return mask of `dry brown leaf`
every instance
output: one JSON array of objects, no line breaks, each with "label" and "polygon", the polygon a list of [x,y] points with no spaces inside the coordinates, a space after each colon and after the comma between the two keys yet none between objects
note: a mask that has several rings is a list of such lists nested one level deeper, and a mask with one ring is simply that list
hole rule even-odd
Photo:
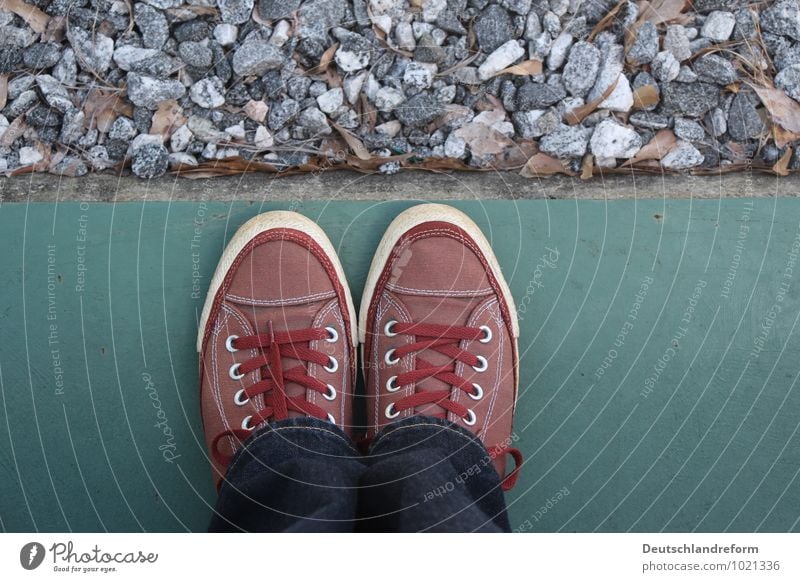
[{"label": "dry brown leaf", "polygon": [[781,148],[794,141],[800,140],[800,133],[791,132],[785,129],[776,123],[772,124],[772,130],[773,138],[777,147]]},{"label": "dry brown leaf", "polygon": [[469,146],[473,154],[480,157],[491,155],[499,154],[508,148],[513,146],[514,142],[508,137],[486,124],[477,122],[471,122],[456,130],[454,134],[464,140]]},{"label": "dry brown leaf", "polygon": [[754,84],[749,84],[758,95],[771,116],[772,120],[788,131],[794,133],[800,133],[800,105],[780,89],[756,85]]},{"label": "dry brown leaf", "polygon": [[55,16],[50,18],[45,31],[42,34],[41,40],[51,42],[62,42],[64,38],[67,21],[67,16]]},{"label": "dry brown leaf", "polygon": [[151,134],[160,134],[165,139],[169,138],[176,129],[185,123],[187,119],[182,113],[182,107],[178,104],[176,100],[169,100],[161,102],[153,116],[150,131]]},{"label": "dry brown leaf", "polygon": [[370,160],[372,157],[366,147],[360,139],[346,129],[331,121],[332,125],[339,133],[346,142],[358,159],[363,160]]},{"label": "dry brown leaf", "polygon": [[572,175],[572,173],[557,159],[540,152],[530,158],[520,172],[520,175],[524,177],[533,178],[558,174],[563,174]]},{"label": "dry brown leaf", "polygon": [[564,119],[565,122],[570,125],[577,125],[586,117],[596,110],[599,105],[612,94],[616,87],[619,79],[619,76],[599,97],[580,107],[565,112]]},{"label": "dry brown leaf", "polygon": [[322,74],[327,70],[333,60],[336,51],[341,44],[337,42],[332,45],[327,49],[325,51],[320,58],[320,61],[318,65],[308,70],[307,74],[311,75]]},{"label": "dry brown leaf", "polygon": [[213,6],[207,6],[183,4],[183,5],[172,8],[168,8],[166,12],[179,19],[185,20],[200,16],[214,16],[219,15],[219,9]]},{"label": "dry brown leaf", "polygon": [[594,163],[594,155],[587,153],[582,160],[581,169],[580,180],[586,180],[591,179],[593,175]]},{"label": "dry brown leaf", "polygon": [[492,77],[494,77],[505,74],[509,74],[521,76],[528,75],[537,75],[542,73],[542,62],[535,59],[531,59],[508,67],[494,74]]},{"label": "dry brown leaf", "polygon": [[780,176],[788,176],[790,172],[788,168],[793,152],[791,147],[787,147],[785,153],[781,157],[772,167],[773,171]]},{"label": "dry brown leaf", "polygon": [[659,93],[656,87],[648,84],[649,85],[644,85],[636,89],[633,93],[634,109],[645,109],[659,103]]},{"label": "dry brown leaf", "polygon": [[640,12],[639,23],[649,21],[656,25],[677,19],[681,16],[686,4],[686,0],[654,0],[650,2],[645,1],[640,4]]},{"label": "dry brown leaf", "polygon": [[8,75],[3,73],[0,77],[0,109],[4,108],[7,102],[8,90]]},{"label": "dry brown leaf", "polygon": [[612,22],[616,20],[616,16],[624,4],[627,4],[628,0],[620,0],[615,7],[611,10],[595,25],[588,38],[589,42],[593,41],[598,34],[607,28]]},{"label": "dry brown leaf", "polygon": [[37,33],[43,33],[46,29],[50,16],[36,7],[25,3],[23,0],[4,0],[1,6],[3,10],[11,11],[19,16]]},{"label": "dry brown leaf", "polygon": [[660,160],[677,145],[677,139],[674,133],[668,129],[662,129],[655,134],[651,141],[641,148],[634,158],[632,158],[621,164],[621,167],[629,166],[647,160]]},{"label": "dry brown leaf", "polygon": [[12,121],[0,138],[0,146],[8,147],[13,144],[14,141],[24,133],[28,126],[25,122],[24,115],[20,115]]},{"label": "dry brown leaf", "polygon": [[93,124],[100,132],[104,133],[108,132],[115,119],[121,115],[131,117],[133,113],[132,105],[126,102],[119,93],[113,92],[109,92],[98,89],[92,89],[88,95],[84,105],[84,110],[90,128]]}]

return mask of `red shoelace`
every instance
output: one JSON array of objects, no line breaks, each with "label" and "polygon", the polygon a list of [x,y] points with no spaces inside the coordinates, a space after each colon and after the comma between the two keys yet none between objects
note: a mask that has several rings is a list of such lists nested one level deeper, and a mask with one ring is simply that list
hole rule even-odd
[{"label": "red shoelace", "polygon": [[[395,361],[416,352],[416,369],[395,376],[390,382],[394,390],[410,384],[418,384],[430,378],[434,378],[462,391],[475,400],[483,396],[483,388],[454,373],[458,361],[479,370],[485,369],[486,360],[459,347],[460,341],[486,341],[492,337],[488,328],[395,322],[387,328],[387,335],[413,335],[417,341],[394,349],[387,354],[387,360]],[[403,411],[430,404],[438,405],[445,411],[429,415],[444,419],[448,411],[463,419],[469,427],[477,422],[474,413],[466,406],[451,399],[451,389],[418,391],[397,401],[392,408],[396,416]],[[516,483],[523,460],[520,450],[504,445],[494,445],[487,448],[492,459],[504,454],[510,454],[515,462],[515,467],[502,481],[503,490],[510,490]],[[425,350],[433,350],[451,359],[450,363],[435,366],[418,355]]]},{"label": "red shoelace", "polygon": [[237,404],[244,405],[252,398],[264,394],[264,407],[245,418],[240,429],[228,430],[216,436],[212,445],[212,454],[218,463],[226,466],[232,457],[218,450],[218,443],[222,438],[233,437],[243,442],[256,426],[267,420],[283,420],[288,418],[288,412],[292,411],[324,420],[334,420],[320,407],[307,401],[304,396],[290,398],[286,392],[286,383],[292,382],[329,397],[336,394],[333,387],[309,375],[306,367],[302,364],[287,370],[283,370],[282,357],[321,365],[334,372],[339,363],[326,354],[309,348],[308,343],[314,340],[331,339],[337,331],[326,328],[313,328],[275,332],[270,322],[268,333],[241,337],[229,338],[228,344],[234,351],[258,349],[259,355],[242,363],[234,364],[231,370],[239,379],[259,369],[265,370],[260,381],[239,391],[235,397]]}]

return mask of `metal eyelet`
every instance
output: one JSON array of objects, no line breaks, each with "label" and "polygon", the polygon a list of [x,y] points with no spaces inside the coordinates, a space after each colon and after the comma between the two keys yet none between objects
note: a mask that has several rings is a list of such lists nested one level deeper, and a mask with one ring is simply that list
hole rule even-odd
[{"label": "metal eyelet", "polygon": [[392,419],[398,417],[401,411],[397,411],[394,407],[394,403],[390,403],[386,408],[385,411],[385,415],[387,419]]},{"label": "metal eyelet", "polygon": [[229,377],[234,380],[239,380],[243,378],[246,374],[240,374],[238,371],[240,367],[241,363],[234,363],[229,369]]},{"label": "metal eyelet", "polygon": [[335,417],[331,414],[329,412],[327,418],[330,423],[335,425],[336,424]]},{"label": "metal eyelet", "polygon": [[327,400],[332,401],[336,399],[337,393],[336,389],[330,384],[327,384],[327,392],[322,396]]},{"label": "metal eyelet", "polygon": [[241,424],[241,428],[244,430],[252,431],[255,427],[250,424],[252,419],[252,415],[247,415],[243,420]]},{"label": "metal eyelet", "polygon": [[474,392],[468,393],[468,396],[472,399],[476,401],[480,400],[484,396],[484,392],[481,386],[477,383],[473,383]]},{"label": "metal eyelet", "polygon": [[238,351],[238,349],[234,347],[232,342],[239,338],[240,337],[235,335],[231,335],[227,337],[225,344],[227,351],[234,353]]},{"label": "metal eyelet", "polygon": [[399,335],[395,332],[391,331],[392,327],[398,322],[394,320],[389,320],[384,327],[384,334],[388,337],[393,337]]},{"label": "metal eyelet", "polygon": [[234,401],[237,406],[243,406],[249,402],[250,398],[246,396],[244,389],[239,389],[236,393],[234,397]]},{"label": "metal eyelet", "polygon": [[399,390],[401,386],[397,386],[395,383],[397,376],[392,376],[387,380],[386,385],[386,390],[389,392],[395,392]]},{"label": "metal eyelet", "polygon": [[328,333],[329,333],[329,337],[324,340],[329,343],[335,343],[338,339],[339,335],[336,329],[332,327],[327,327],[325,328]]},{"label": "metal eyelet", "polygon": [[397,364],[400,360],[400,358],[393,358],[393,354],[395,353],[395,348],[391,349],[386,352],[384,360],[387,365],[393,365]]},{"label": "metal eyelet", "polygon": [[463,421],[467,426],[472,426],[476,424],[477,419],[475,413],[470,409],[467,410],[468,416],[465,420],[464,418]]},{"label": "metal eyelet", "polygon": [[480,343],[484,343],[485,344],[490,342],[493,336],[492,331],[490,327],[483,325],[485,326],[480,326],[480,328],[484,333],[484,337],[479,340]]},{"label": "metal eyelet", "polygon": [[339,366],[338,361],[335,357],[331,356],[329,356],[329,365],[324,367],[325,370],[330,373],[333,373],[337,371]]},{"label": "metal eyelet", "polygon": [[479,363],[478,366],[471,366],[477,372],[485,372],[488,368],[488,363],[487,359],[482,356],[478,355],[477,358]]}]

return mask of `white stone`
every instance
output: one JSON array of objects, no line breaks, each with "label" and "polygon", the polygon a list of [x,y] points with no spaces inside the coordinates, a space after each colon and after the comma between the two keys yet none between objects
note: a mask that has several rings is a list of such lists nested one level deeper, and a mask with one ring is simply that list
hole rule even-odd
[{"label": "white stone", "polygon": [[274,142],[274,139],[272,135],[266,127],[261,124],[256,130],[254,139],[254,143],[257,147],[262,148],[268,148],[272,146]]},{"label": "white stone", "polygon": [[429,63],[410,62],[406,67],[403,78],[404,84],[419,89],[426,89],[432,86],[433,80],[438,68],[435,64]]},{"label": "white stone", "polygon": [[215,159],[217,152],[217,148],[216,144],[212,143],[208,143],[201,154],[203,158],[210,159]]},{"label": "white stone", "polygon": [[514,63],[515,61],[523,56],[525,52],[516,40],[509,40],[490,54],[478,69],[478,75],[481,80],[487,80],[502,70]]},{"label": "white stone", "polygon": [[571,34],[567,32],[562,32],[553,42],[550,48],[550,52],[547,59],[547,66],[550,71],[555,71],[561,68],[565,61],[573,42],[573,38]]},{"label": "white stone", "polygon": [[169,154],[169,163],[171,167],[176,167],[182,165],[193,166],[197,166],[198,162],[195,156],[188,154],[184,152],[174,152]]},{"label": "white stone", "polygon": [[374,102],[381,87],[380,83],[378,81],[372,73],[369,73],[366,79],[366,81],[363,87],[363,91],[368,100]]},{"label": "white stone", "polygon": [[0,138],[2,138],[10,124],[8,120],[4,115],[0,114]]},{"label": "white stone", "polygon": [[175,152],[180,152],[185,150],[188,146],[193,137],[193,135],[186,123],[173,132],[170,142],[172,151]]},{"label": "white stone", "polygon": [[435,23],[439,16],[445,9],[447,6],[447,0],[423,0],[422,5],[422,15],[424,22],[431,23]]},{"label": "white stone", "polygon": [[395,40],[397,47],[403,50],[413,52],[416,47],[416,41],[411,24],[404,22],[400,22],[395,28]]},{"label": "white stone", "polygon": [[405,101],[405,95],[399,90],[389,87],[384,87],[377,91],[375,98],[375,105],[378,110],[384,112],[389,112],[394,110],[398,106]]},{"label": "white stone", "polygon": [[246,134],[243,121],[238,124],[230,126],[225,129],[225,133],[229,136],[234,140],[245,140]]},{"label": "white stone", "polygon": [[146,145],[162,145],[165,137],[160,134],[140,134],[134,138],[131,143],[131,151],[134,151]]},{"label": "white stone", "polygon": [[289,22],[285,20],[280,20],[275,26],[272,34],[270,38],[270,43],[276,46],[282,47],[289,39],[291,32],[291,26]]},{"label": "white stone", "polygon": [[591,152],[598,158],[631,158],[641,149],[642,145],[641,139],[637,132],[610,119],[606,119],[596,127],[590,141]]},{"label": "white stone", "polygon": [[681,69],[681,65],[671,52],[667,51],[661,51],[656,55],[651,63],[651,72],[656,79],[663,82],[670,82],[677,78]]},{"label": "white stone", "polygon": [[231,46],[236,42],[238,34],[238,29],[235,25],[227,23],[220,23],[215,26],[213,33],[214,39],[222,46]]},{"label": "white stone", "polygon": [[20,166],[28,166],[36,163],[42,160],[43,158],[42,154],[35,148],[26,146],[19,149],[19,160]]},{"label": "white stone", "polygon": [[210,109],[222,106],[225,102],[223,93],[224,87],[221,82],[217,77],[209,77],[198,81],[191,86],[190,91],[190,97],[193,102],[203,108]]},{"label": "white stone", "polygon": [[633,105],[633,94],[628,80],[623,71],[622,57],[624,48],[620,45],[614,45],[606,47],[596,82],[586,98],[587,102],[599,99],[612,84],[617,80],[615,88],[609,96],[599,104],[599,109],[607,109],[613,111],[626,112],[630,110]]},{"label": "white stone", "polygon": [[621,73],[616,86],[610,96],[599,104],[599,109],[607,109],[611,111],[624,112],[630,111],[634,102],[633,93],[628,80],[624,73]]},{"label": "white stone", "polygon": [[453,158],[458,159],[463,158],[466,154],[466,143],[464,139],[457,135],[455,131],[452,131],[449,135],[444,144],[444,156],[448,158]]},{"label": "white stone", "polygon": [[142,48],[126,45],[118,48],[113,52],[113,60],[123,71],[130,71],[137,62],[145,60],[161,54],[161,50],[149,48]]},{"label": "white stone", "polygon": [[392,18],[387,13],[382,15],[377,15],[373,16],[372,20],[373,24],[381,30],[387,35],[391,34],[392,26]]},{"label": "white stone", "polygon": [[735,17],[731,12],[717,11],[713,11],[707,17],[701,31],[702,36],[716,42],[723,42],[729,39],[733,31],[736,21]]},{"label": "white stone", "polygon": [[358,101],[362,88],[367,77],[367,72],[362,72],[356,75],[346,77],[343,82],[343,89],[345,97],[350,104],[354,104]]},{"label": "white stone", "polygon": [[396,137],[400,132],[402,128],[401,123],[397,120],[393,120],[381,124],[376,126],[375,129],[376,132],[387,136],[391,138]]},{"label": "white stone", "polygon": [[677,170],[687,169],[699,165],[704,161],[704,156],[691,143],[681,140],[679,140],[675,148],[666,155],[661,161],[661,165],[665,168]]},{"label": "white stone", "polygon": [[343,88],[333,88],[320,95],[316,100],[320,110],[327,114],[331,114],[338,110],[342,106],[344,98]]}]

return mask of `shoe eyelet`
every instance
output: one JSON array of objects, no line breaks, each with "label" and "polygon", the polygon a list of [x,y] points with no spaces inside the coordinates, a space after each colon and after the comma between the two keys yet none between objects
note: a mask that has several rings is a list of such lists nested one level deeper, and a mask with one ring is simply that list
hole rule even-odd
[{"label": "shoe eyelet", "polygon": [[398,417],[401,411],[397,411],[394,406],[394,403],[390,403],[386,408],[385,411],[385,415],[387,419],[392,419]]},{"label": "shoe eyelet", "polygon": [[241,424],[241,427],[243,430],[252,431],[255,427],[251,425],[252,417],[252,415],[247,415],[243,420]]},{"label": "shoe eyelet", "polygon": [[240,363],[234,363],[229,369],[229,377],[234,380],[238,380],[242,379],[246,374],[239,374]]},{"label": "shoe eyelet", "polygon": [[237,406],[243,406],[249,402],[250,398],[246,396],[244,389],[239,389],[236,393],[234,397],[234,401]]},{"label": "shoe eyelet", "polygon": [[471,367],[477,372],[485,372],[488,368],[488,362],[486,358],[479,355],[475,357],[477,357],[479,364]]},{"label": "shoe eyelet", "polygon": [[399,385],[398,387],[395,383],[397,376],[392,376],[387,380],[386,385],[386,390],[389,392],[396,392],[401,389]]},{"label": "shoe eyelet", "polygon": [[397,333],[392,331],[393,326],[398,322],[394,320],[389,320],[384,327],[384,334],[388,337],[393,337],[398,335]]},{"label": "shoe eyelet", "polygon": [[480,326],[480,328],[484,333],[484,337],[480,339],[479,338],[479,342],[485,344],[490,342],[493,336],[492,331],[490,327],[483,325],[485,326]]},{"label": "shoe eyelet", "polygon": [[238,351],[238,349],[234,347],[233,346],[233,341],[234,341],[240,337],[235,335],[231,335],[227,337],[225,344],[226,350],[232,353],[234,353]]},{"label": "shoe eyelet", "polygon": [[327,418],[327,419],[330,423],[335,425],[336,423],[335,418],[332,414],[328,413]]},{"label": "shoe eyelet", "polygon": [[475,413],[470,409],[467,410],[468,416],[465,420],[464,418],[463,421],[467,426],[472,426],[476,424],[477,419]]},{"label": "shoe eyelet", "polygon": [[336,389],[330,384],[327,384],[327,392],[322,396],[327,400],[332,401],[336,399],[337,393]]},{"label": "shoe eyelet", "polygon": [[324,367],[325,370],[330,373],[333,373],[337,371],[339,366],[338,361],[335,357],[331,356],[329,356],[329,365]]},{"label": "shoe eyelet", "polygon": [[393,358],[393,354],[395,353],[395,349],[394,348],[389,350],[385,353],[385,357],[384,360],[387,365],[394,365],[400,362],[400,358]]},{"label": "shoe eyelet", "polygon": [[472,399],[476,401],[480,400],[484,396],[484,392],[481,386],[476,383],[472,384],[474,391],[467,394]]},{"label": "shoe eyelet", "polygon": [[336,329],[332,327],[325,327],[326,331],[328,332],[329,336],[325,341],[329,343],[334,343],[338,340],[339,336],[339,335]]}]

